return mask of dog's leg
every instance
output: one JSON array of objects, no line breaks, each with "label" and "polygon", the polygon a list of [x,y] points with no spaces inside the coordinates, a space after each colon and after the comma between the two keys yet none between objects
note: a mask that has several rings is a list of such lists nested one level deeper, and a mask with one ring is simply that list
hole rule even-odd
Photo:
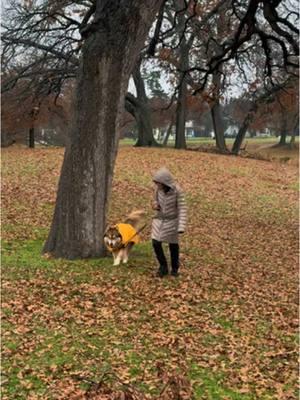
[{"label": "dog's leg", "polygon": [[129,259],[129,254],[134,244],[130,242],[124,249],[124,252],[123,263],[127,263]]},{"label": "dog's leg", "polygon": [[120,265],[120,261],[121,261],[119,257],[117,256],[114,262],[113,266],[117,266]]},{"label": "dog's leg", "polygon": [[114,264],[112,265],[116,266],[120,265],[120,264],[122,257],[122,251],[117,251],[119,252],[113,253],[114,255]]},{"label": "dog's leg", "polygon": [[125,265],[128,261],[128,247],[125,247],[123,251],[123,262]]}]

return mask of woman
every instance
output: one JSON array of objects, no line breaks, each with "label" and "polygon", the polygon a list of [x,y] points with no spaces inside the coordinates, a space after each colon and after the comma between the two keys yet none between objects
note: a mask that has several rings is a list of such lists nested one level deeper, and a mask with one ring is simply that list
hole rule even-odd
[{"label": "woman", "polygon": [[162,277],[168,274],[168,264],[163,250],[162,243],[165,242],[169,244],[169,247],[171,259],[171,275],[178,276],[179,262],[179,253],[178,234],[184,233],[186,225],[187,215],[187,209],[183,192],[180,187],[176,184],[172,175],[166,168],[162,168],[154,175],[153,180],[156,185],[155,194],[155,199],[152,208],[157,211],[152,223],[152,233],[151,235],[153,248],[159,264],[158,276]]}]

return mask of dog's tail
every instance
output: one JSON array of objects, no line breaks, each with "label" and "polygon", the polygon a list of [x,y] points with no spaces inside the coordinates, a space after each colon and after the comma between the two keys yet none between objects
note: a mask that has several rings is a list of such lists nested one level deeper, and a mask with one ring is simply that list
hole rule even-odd
[{"label": "dog's tail", "polygon": [[132,211],[127,217],[125,221],[125,223],[127,223],[131,225],[136,229],[137,229],[140,222],[142,218],[145,214],[145,211],[143,210],[134,210],[136,211]]}]

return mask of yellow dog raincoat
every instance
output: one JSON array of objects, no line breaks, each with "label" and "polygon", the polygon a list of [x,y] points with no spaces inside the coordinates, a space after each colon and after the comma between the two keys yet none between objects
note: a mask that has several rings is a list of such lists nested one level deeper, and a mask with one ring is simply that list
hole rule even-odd
[{"label": "yellow dog raincoat", "polygon": [[122,237],[122,244],[127,244],[130,242],[134,243],[135,244],[139,242],[140,241],[140,237],[138,236],[137,232],[132,225],[128,224],[120,223],[121,224],[117,224],[116,226],[119,232]]}]

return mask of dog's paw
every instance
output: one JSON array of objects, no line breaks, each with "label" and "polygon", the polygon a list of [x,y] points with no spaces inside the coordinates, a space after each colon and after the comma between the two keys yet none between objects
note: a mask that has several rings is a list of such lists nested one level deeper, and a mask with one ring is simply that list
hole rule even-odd
[{"label": "dog's paw", "polygon": [[124,259],[123,262],[123,264],[127,264],[128,263],[128,259]]}]

